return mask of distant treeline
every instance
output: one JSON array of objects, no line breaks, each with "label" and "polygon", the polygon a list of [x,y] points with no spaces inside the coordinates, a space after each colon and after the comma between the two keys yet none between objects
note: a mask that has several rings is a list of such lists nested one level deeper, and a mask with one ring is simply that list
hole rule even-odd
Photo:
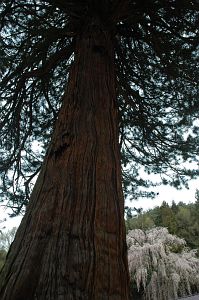
[{"label": "distant treeline", "polygon": [[196,202],[187,204],[180,202],[177,204],[173,201],[171,207],[164,201],[161,206],[156,207],[145,212],[140,208],[132,208],[126,207],[126,223],[127,231],[133,229],[139,228],[144,230],[159,226],[168,228],[169,233],[174,234],[186,240],[188,246],[193,249],[198,249],[198,257],[199,255],[199,193],[197,190],[196,197]]}]

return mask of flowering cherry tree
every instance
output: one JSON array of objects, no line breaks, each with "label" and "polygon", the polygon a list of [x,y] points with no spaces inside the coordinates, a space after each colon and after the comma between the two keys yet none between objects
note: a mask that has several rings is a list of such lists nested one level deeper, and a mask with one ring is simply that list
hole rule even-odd
[{"label": "flowering cherry tree", "polygon": [[136,286],[139,293],[143,295],[142,298],[148,300],[159,300],[178,299],[178,297],[191,294],[194,292],[199,291],[199,260],[196,256],[196,251],[188,248],[184,239],[178,238],[177,236],[169,234],[167,228],[157,227],[146,231],[139,229],[132,230],[128,232],[127,239],[128,251],[129,267],[132,285]]}]

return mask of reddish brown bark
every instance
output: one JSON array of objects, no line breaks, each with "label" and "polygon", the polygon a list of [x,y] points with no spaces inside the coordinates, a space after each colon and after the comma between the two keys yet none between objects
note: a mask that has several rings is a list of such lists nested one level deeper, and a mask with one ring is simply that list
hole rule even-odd
[{"label": "reddish brown bark", "polygon": [[123,213],[124,206],[121,183],[121,170],[118,143],[118,130],[115,85],[114,52],[111,34],[102,30],[96,25],[89,28],[88,32],[77,39],[75,61],[71,70],[67,89],[59,115],[53,137],[40,174],[31,196],[31,200],[8,256],[7,261],[2,273],[0,300],[23,300],[40,299],[59,300],[63,299],[72,300],[128,300],[128,274]]}]

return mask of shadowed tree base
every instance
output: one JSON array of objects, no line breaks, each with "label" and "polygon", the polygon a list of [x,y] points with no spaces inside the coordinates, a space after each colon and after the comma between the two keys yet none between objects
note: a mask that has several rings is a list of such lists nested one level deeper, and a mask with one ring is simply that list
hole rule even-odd
[{"label": "shadowed tree base", "polygon": [[121,170],[118,143],[118,130],[115,85],[114,56],[113,43],[110,33],[103,31],[96,25],[90,27],[85,34],[77,38],[75,61],[71,70],[68,86],[58,118],[52,140],[41,171],[33,191],[29,205],[8,255],[6,263],[1,274],[1,285],[0,300],[30,300],[34,299],[57,300],[128,300],[128,273],[123,212],[124,204],[121,183]]}]

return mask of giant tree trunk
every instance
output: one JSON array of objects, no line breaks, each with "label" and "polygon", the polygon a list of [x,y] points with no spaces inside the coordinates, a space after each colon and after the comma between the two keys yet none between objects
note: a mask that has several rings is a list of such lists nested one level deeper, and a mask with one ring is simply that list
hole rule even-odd
[{"label": "giant tree trunk", "polygon": [[34,188],[28,208],[9,252],[5,266],[2,272],[0,300],[30,300],[35,299],[44,300],[128,300],[128,274],[123,213],[124,204],[121,183],[121,174],[120,157],[118,145],[118,131],[113,41],[109,32],[105,32],[95,25],[91,25],[88,31],[77,38],[75,60],[71,70],[67,90],[63,99],[63,104],[59,114],[53,137],[40,174]]}]

